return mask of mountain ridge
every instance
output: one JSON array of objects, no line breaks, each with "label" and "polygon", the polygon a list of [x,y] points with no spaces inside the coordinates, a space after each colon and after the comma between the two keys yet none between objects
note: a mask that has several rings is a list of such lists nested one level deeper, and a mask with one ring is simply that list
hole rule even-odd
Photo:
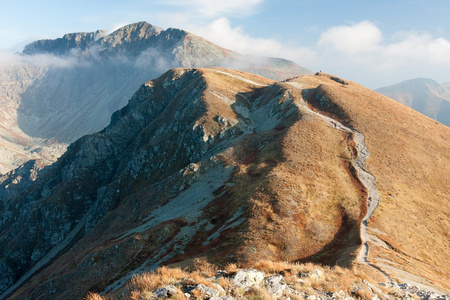
[{"label": "mountain ridge", "polygon": [[[338,122],[363,134],[370,153],[365,166],[375,178],[381,202],[367,224],[369,250],[367,260],[393,277],[449,289],[442,275],[449,271],[445,261],[446,221],[449,215],[446,175],[450,158],[449,129],[394,101],[349,81],[330,76],[303,76],[280,82],[238,71],[214,68],[210,69],[172,69],[162,76],[141,86],[126,106],[112,115],[112,123],[101,132],[81,138],[40,178],[20,195],[3,201],[0,249],[11,249],[0,263],[4,294],[14,293],[12,299],[33,295],[56,295],[60,297],[83,297],[88,290],[120,289],[134,273],[151,270],[162,264],[189,265],[194,257],[206,257],[211,263],[224,264],[231,262],[248,263],[266,259],[280,261],[305,259],[333,265],[352,266],[361,248],[360,224],[367,210],[367,188],[359,183],[351,166],[360,149],[352,141],[356,134],[341,132]],[[384,277],[364,264],[358,267],[382,281]],[[24,284],[11,287],[19,276]],[[324,122],[323,115],[335,121]],[[29,273],[33,267],[42,271]],[[433,236],[423,234],[433,231]]]}]

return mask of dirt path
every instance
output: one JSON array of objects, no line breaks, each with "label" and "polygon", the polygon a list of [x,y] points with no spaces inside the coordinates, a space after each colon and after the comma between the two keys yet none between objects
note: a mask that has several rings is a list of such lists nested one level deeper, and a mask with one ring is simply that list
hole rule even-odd
[{"label": "dirt path", "polygon": [[[357,152],[356,156],[352,155],[351,163],[356,170],[358,178],[367,190],[367,212],[360,224],[360,235],[362,246],[357,258],[358,262],[369,266],[375,269],[383,275],[388,282],[392,281],[388,274],[375,265],[368,261],[369,246],[368,242],[371,240],[371,236],[367,233],[367,222],[373,214],[379,203],[380,197],[376,187],[376,180],[374,176],[367,171],[365,162],[370,153],[365,142],[365,136],[361,133],[354,129],[346,126],[335,120],[309,108],[305,100],[303,107],[308,113],[319,117],[330,125],[330,126],[347,134],[353,136],[353,140]],[[289,83],[297,88],[302,89],[300,84],[293,82],[287,82]],[[350,139],[346,141],[349,143]]]},{"label": "dirt path", "polygon": [[215,69],[211,69],[211,70],[216,72],[219,73],[230,76],[231,77],[248,83],[251,84],[258,86],[260,86],[262,87],[267,85],[258,83],[255,82],[250,80],[233,74],[220,70]]},{"label": "dirt path", "polygon": [[366,144],[364,135],[354,129],[350,128],[335,120],[312,110],[305,105],[305,108],[311,113],[319,117],[324,120],[336,129],[348,134],[352,134],[357,152],[357,156],[352,156],[351,163],[356,170],[358,178],[367,190],[367,212],[360,224],[360,234],[362,245],[361,249],[356,260],[360,263],[368,265],[383,274],[387,281],[392,281],[388,274],[383,271],[378,267],[370,263],[367,258],[369,251],[369,242],[371,238],[367,232],[367,222],[373,214],[379,203],[380,197],[376,187],[376,180],[374,176],[367,171],[365,162],[370,153]]}]

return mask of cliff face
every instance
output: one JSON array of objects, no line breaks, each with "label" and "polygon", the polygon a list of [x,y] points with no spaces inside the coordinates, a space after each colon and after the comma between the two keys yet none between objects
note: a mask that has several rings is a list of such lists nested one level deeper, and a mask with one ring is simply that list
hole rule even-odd
[{"label": "cliff face", "polygon": [[21,57],[26,63],[0,68],[0,103],[4,109],[0,110],[0,144],[5,145],[0,150],[0,173],[4,173],[20,165],[30,159],[43,159],[47,161],[53,161],[63,153],[67,145],[84,135],[99,131],[108,125],[112,113],[126,105],[128,100],[142,83],[159,76],[170,68],[189,67],[231,66],[235,69],[249,70],[255,73],[279,80],[292,76],[309,73],[309,71],[287,60],[246,56],[222,48],[183,30],[171,28],[164,30],[144,22],[125,26],[110,34],[100,31],[89,33],[72,33],[58,39],[37,41],[26,46]]},{"label": "cliff face", "polygon": [[[0,280],[3,297],[10,294],[12,299],[37,296],[81,298],[89,291],[114,291],[121,288],[134,273],[153,269],[161,265],[190,265],[195,257],[202,257],[215,264],[224,265],[231,262],[249,266],[261,260],[282,261],[311,261],[347,267],[356,263],[381,281],[391,278],[412,279],[419,284],[449,289],[441,275],[447,272],[445,243],[435,244],[433,257],[424,258],[423,253],[435,240],[446,240],[447,226],[441,220],[448,220],[448,183],[445,179],[450,160],[449,129],[393,101],[355,84],[330,76],[304,76],[281,83],[244,72],[215,68],[211,69],[174,69],[140,87],[125,107],[113,114],[111,122],[103,131],[78,139],[58,161],[33,177],[34,183],[3,178],[3,189],[14,189],[1,201]],[[414,224],[431,216],[425,228]],[[427,236],[425,229],[434,231],[434,236]],[[434,150],[424,155],[425,148]]]}]

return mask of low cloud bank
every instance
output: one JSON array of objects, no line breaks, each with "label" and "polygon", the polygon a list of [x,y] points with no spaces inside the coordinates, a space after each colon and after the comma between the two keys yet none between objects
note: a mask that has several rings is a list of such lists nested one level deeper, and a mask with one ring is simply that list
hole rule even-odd
[{"label": "low cloud bank", "polygon": [[39,65],[68,68],[78,64],[80,62],[74,57],[61,57],[50,54],[46,54],[26,55],[4,51],[0,52],[0,67],[5,67],[16,64],[26,64]]}]

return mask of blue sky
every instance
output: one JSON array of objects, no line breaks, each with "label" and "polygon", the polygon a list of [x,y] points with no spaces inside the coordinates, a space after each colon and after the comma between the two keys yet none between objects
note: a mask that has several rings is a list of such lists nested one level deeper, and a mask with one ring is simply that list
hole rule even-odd
[{"label": "blue sky", "polygon": [[112,0],[70,1],[42,0],[38,1],[26,0],[0,1],[0,48],[3,53],[21,50],[25,44],[39,38],[56,38],[70,32],[93,31],[100,29],[113,30],[123,25],[140,21],[146,21],[162,28],[175,27],[192,32],[224,47],[243,53],[288,58],[314,71],[321,70],[358,82],[370,88],[375,88],[412,78],[429,77],[441,83],[450,82],[450,1],[444,0],[343,0],[339,1],[327,0],[189,0],[138,0],[120,1]]}]

